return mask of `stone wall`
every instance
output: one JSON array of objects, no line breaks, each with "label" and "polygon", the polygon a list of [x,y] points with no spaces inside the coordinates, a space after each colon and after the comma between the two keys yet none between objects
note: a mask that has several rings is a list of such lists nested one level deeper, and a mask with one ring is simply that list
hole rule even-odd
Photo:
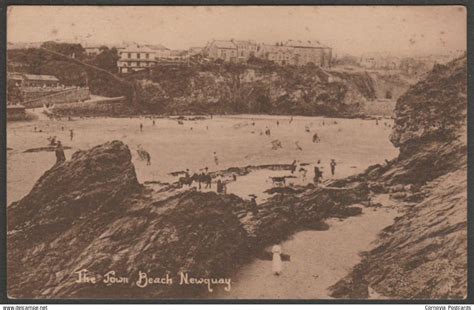
[{"label": "stone wall", "polygon": [[125,103],[125,97],[118,97],[114,98],[111,98],[93,101],[91,102],[80,102],[66,103],[55,106],[53,110],[55,114],[71,116],[78,115],[84,116],[91,115],[108,115],[116,113],[120,113],[121,110],[123,110]]},{"label": "stone wall", "polygon": [[44,105],[55,104],[59,104],[71,102],[77,102],[90,99],[90,93],[89,88],[82,88],[76,87],[78,88],[73,88],[65,90],[64,91],[46,95],[35,99],[26,100],[22,103],[25,107],[30,108],[42,107]]}]

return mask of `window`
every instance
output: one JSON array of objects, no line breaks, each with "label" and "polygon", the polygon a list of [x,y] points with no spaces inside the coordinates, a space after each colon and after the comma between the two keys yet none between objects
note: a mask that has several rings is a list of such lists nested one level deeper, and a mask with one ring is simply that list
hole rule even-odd
[{"label": "window", "polygon": [[137,59],[140,59],[141,54],[139,53],[137,53]]},{"label": "window", "polygon": [[128,58],[131,58],[131,53],[128,53]]}]

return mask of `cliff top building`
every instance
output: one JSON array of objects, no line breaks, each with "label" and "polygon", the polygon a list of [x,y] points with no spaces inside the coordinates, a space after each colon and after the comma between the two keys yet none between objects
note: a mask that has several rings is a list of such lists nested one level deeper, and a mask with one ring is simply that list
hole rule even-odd
[{"label": "cliff top building", "polygon": [[125,48],[119,50],[120,59],[116,62],[120,73],[126,73],[143,70],[146,68],[154,66],[156,64],[156,60],[157,50],[145,45],[132,45]]}]

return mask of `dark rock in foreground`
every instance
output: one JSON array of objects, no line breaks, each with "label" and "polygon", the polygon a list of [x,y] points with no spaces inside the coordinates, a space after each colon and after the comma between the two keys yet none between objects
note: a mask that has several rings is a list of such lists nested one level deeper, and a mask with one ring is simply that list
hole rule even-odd
[{"label": "dark rock in foreground", "polygon": [[[256,207],[234,195],[219,195],[212,192],[204,193],[170,187],[165,191],[154,191],[138,183],[128,147],[118,140],[72,154],[71,160],[54,166],[39,179],[30,193],[21,200],[8,206],[8,295],[13,298],[177,298],[195,297],[206,290],[207,285],[179,285],[181,272],[195,278],[223,278],[235,273],[242,264],[259,255],[265,246],[286,238],[299,229],[327,229],[322,220],[329,217],[345,217],[360,214],[361,208],[347,206],[367,198],[367,186],[357,182],[346,188],[307,188],[295,194],[281,193],[265,204]],[[140,287],[137,283],[141,271],[152,277],[163,277],[167,275],[174,280],[173,285],[155,284]],[[116,277],[128,277],[128,283],[105,284],[106,274],[112,270]],[[77,283],[80,270],[95,279],[96,283]]]}]

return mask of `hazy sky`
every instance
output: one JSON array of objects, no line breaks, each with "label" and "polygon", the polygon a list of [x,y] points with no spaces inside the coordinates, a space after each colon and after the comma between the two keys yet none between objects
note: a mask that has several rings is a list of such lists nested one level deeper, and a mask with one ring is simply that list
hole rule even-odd
[{"label": "hazy sky", "polygon": [[159,43],[174,49],[183,49],[193,46],[202,46],[210,39],[250,39],[271,44],[289,39],[315,40],[332,47],[336,53],[360,54],[370,52],[390,52],[394,54],[414,54],[445,53],[451,50],[466,49],[466,10],[461,6],[279,6],[259,6],[183,7],[149,6],[145,7],[69,6],[10,6],[8,10],[8,27],[7,38],[8,42],[35,42],[49,40],[59,40],[109,44],[122,42]]}]

